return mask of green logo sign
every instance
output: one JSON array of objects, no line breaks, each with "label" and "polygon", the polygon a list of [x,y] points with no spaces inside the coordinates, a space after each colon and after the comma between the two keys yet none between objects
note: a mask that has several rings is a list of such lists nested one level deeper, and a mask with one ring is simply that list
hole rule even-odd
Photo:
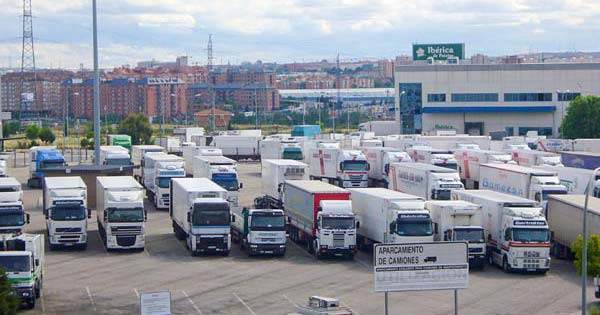
[{"label": "green logo sign", "polygon": [[453,130],[454,128],[454,127],[450,125],[436,124],[434,128],[434,129],[441,130]]},{"label": "green logo sign", "polygon": [[446,60],[454,58],[464,59],[464,44],[456,44],[413,44],[413,60],[426,60],[430,58],[437,60]]}]

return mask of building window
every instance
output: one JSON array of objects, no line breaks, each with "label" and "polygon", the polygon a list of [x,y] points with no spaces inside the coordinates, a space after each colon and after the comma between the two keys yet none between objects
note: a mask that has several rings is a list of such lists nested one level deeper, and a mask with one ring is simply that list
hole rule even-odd
[{"label": "building window", "polygon": [[574,100],[577,97],[581,95],[581,93],[577,92],[571,92],[563,93],[559,92],[558,94],[557,92],[557,100],[560,101],[565,102]]},{"label": "building window", "polygon": [[434,94],[427,94],[428,102],[432,103],[433,102],[446,102],[446,94],[442,93],[438,93]]},{"label": "building window", "polygon": [[421,115],[420,115],[422,108],[422,83],[400,83],[398,92],[399,98],[400,115],[402,116],[403,134],[413,134],[421,132]]},{"label": "building window", "polygon": [[537,131],[539,136],[552,136],[552,127],[520,127],[518,128],[519,136],[524,136],[526,135],[528,131]]},{"label": "building window", "polygon": [[547,102],[552,101],[552,93],[504,93],[504,101],[507,102]]},{"label": "building window", "polygon": [[498,102],[498,94],[496,93],[453,93],[451,96],[451,101],[454,102]]}]

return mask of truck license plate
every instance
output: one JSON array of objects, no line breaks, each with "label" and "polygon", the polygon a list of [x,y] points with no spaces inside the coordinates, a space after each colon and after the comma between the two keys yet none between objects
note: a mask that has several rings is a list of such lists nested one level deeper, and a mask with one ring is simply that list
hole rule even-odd
[{"label": "truck license plate", "polygon": [[469,259],[473,259],[475,257],[473,255],[469,255],[468,257]]},{"label": "truck license plate", "polygon": [[265,254],[273,254],[273,251],[264,251]]},{"label": "truck license plate", "polygon": [[534,268],[527,268],[526,270],[529,272],[533,272],[537,270]]}]

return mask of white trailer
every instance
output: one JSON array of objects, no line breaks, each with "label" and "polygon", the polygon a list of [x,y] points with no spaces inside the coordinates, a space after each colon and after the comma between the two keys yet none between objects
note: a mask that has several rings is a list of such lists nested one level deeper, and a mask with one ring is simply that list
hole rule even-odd
[{"label": "white trailer", "polygon": [[516,149],[512,150],[506,150],[511,153],[515,162],[519,165],[526,166],[563,166],[560,155],[555,153],[533,150],[521,150]]},{"label": "white trailer", "polygon": [[414,162],[419,162],[452,169],[457,169],[457,162],[454,156],[450,150],[438,149],[427,146],[422,146],[418,145],[407,149],[406,151]]},{"label": "white trailer", "polygon": [[533,200],[537,202],[545,208],[548,196],[551,194],[567,194],[567,188],[561,184],[557,173],[513,164],[482,164],[480,170],[480,189],[491,190]]},{"label": "white trailer", "polygon": [[487,150],[477,149],[458,149],[454,151],[455,160],[457,160],[458,168],[461,179],[467,188],[471,188],[478,189],[479,185],[479,176],[481,164],[491,163],[506,164],[517,164],[512,159],[512,155],[505,152]]},{"label": "white trailer", "polygon": [[460,180],[458,171],[425,163],[392,163],[390,166],[390,175],[391,177],[388,188],[393,190],[415,195],[428,200],[450,200],[451,191],[456,190],[464,190],[464,186]]},{"label": "white trailer", "polygon": [[453,151],[453,150],[466,145],[476,145],[479,149],[490,150],[491,136],[474,136],[463,134],[465,135],[430,136],[423,135],[418,138],[419,142],[427,143],[429,146],[437,149]]},{"label": "white trailer", "polygon": [[194,156],[194,171],[193,173],[195,178],[208,178],[226,190],[227,190],[227,199],[230,203],[232,209],[240,210],[239,199],[239,190],[243,188],[243,183],[238,182],[237,163],[235,160],[222,156]]},{"label": "white trailer", "polygon": [[357,231],[358,235],[357,244],[361,249],[367,249],[374,243],[416,243],[433,241],[433,232],[430,214],[425,208],[424,198],[382,188],[358,188],[350,190],[353,209],[359,222]]},{"label": "white trailer", "polygon": [[460,200],[447,200],[443,201],[427,201],[425,206],[429,211],[432,218],[434,233],[434,241],[438,242],[445,241],[463,241],[468,242],[468,257],[470,267],[476,267],[483,268],[486,256],[485,250],[486,248],[483,226],[482,209],[480,205]]},{"label": "white trailer", "polygon": [[323,148],[314,150],[310,154],[310,178],[318,180],[326,179],[330,183],[345,188],[352,187],[363,188],[368,186],[368,178],[369,164],[361,151],[355,150],[347,150],[336,148]]},{"label": "white trailer", "polygon": [[356,251],[356,224],[348,190],[319,181],[291,180],[284,183],[284,206],[288,224],[290,239],[297,242],[304,241],[307,245],[307,250],[318,258],[325,256],[342,256],[352,259]]},{"label": "white trailer", "polygon": [[283,186],[286,180],[308,180],[308,166],[304,163],[295,160],[275,159],[262,159],[262,166],[261,176],[262,184],[262,192],[264,195],[255,199],[255,206],[258,208],[266,208],[279,209],[283,207]]},{"label": "white trailer", "polygon": [[[585,194],[587,188],[594,171],[587,169],[571,167],[555,166],[536,166],[532,168],[553,172],[557,174],[561,184],[567,188],[568,194]],[[593,184],[593,191],[590,193],[595,197],[600,198],[600,175],[596,175]]]},{"label": "white trailer", "polygon": [[574,139],[572,145],[572,149],[569,150],[573,151],[578,151],[587,152],[600,153],[600,139]]},{"label": "white trailer", "polygon": [[72,246],[86,249],[87,245],[87,238],[88,224],[87,219],[91,218],[91,212],[87,207],[87,186],[80,176],[73,176],[71,177],[46,177],[43,190],[43,211],[46,219],[46,223],[48,238],[51,250],[59,246]]},{"label": "white trailer", "polygon": [[189,145],[191,146],[186,146],[182,147],[183,153],[183,157],[185,161],[185,170],[187,176],[193,176],[193,161],[195,156],[222,156],[222,151],[218,148],[203,146]]},{"label": "white trailer", "polygon": [[158,209],[168,209],[170,200],[169,196],[171,179],[186,176],[184,167],[185,163],[184,158],[171,154],[155,153],[157,154],[147,154],[145,158],[145,164],[144,177],[143,181],[146,185],[147,197],[154,205]]},{"label": "white trailer", "polygon": [[26,304],[27,308],[31,309],[35,308],[36,300],[41,297],[43,285],[45,256],[44,247],[44,239],[43,235],[35,234],[19,234],[21,235],[4,238],[0,244],[0,266],[6,273],[8,280],[12,285],[14,295],[18,298],[20,303]]},{"label": "white trailer", "polygon": [[393,120],[391,121],[371,121],[359,124],[359,131],[373,132],[377,136],[386,136],[399,133],[399,123]]},{"label": "white trailer", "polygon": [[181,143],[188,142],[193,142],[192,137],[195,136],[202,136],[206,133],[205,132],[204,128],[200,127],[187,127],[183,128],[174,128],[173,131],[173,135],[179,137]]},{"label": "white trailer", "polygon": [[0,177],[0,235],[4,235],[19,234],[24,233],[25,225],[30,223],[30,214],[25,212],[23,202],[23,193],[21,184],[14,177]]},{"label": "white trailer", "polygon": [[146,213],[144,209],[144,193],[143,188],[132,176],[101,176],[96,178],[96,209],[99,234],[107,250],[118,249],[136,249],[143,250],[145,245],[145,229]]},{"label": "white trailer", "polygon": [[301,144],[293,138],[283,139],[270,138],[265,140],[260,141],[260,153],[261,159],[278,159],[303,160],[303,153]]},{"label": "white trailer", "polygon": [[262,136],[258,135],[250,135],[246,136],[242,135],[220,135],[218,136],[214,136],[211,145],[222,150],[224,156],[232,158],[237,160],[242,159],[249,159],[258,160],[260,156],[259,142]]},{"label": "white trailer", "polygon": [[453,191],[452,200],[461,200],[481,205],[483,213],[483,226],[487,236],[487,250],[489,263],[500,265],[507,273],[515,270],[545,273],[550,269],[550,242],[548,226],[541,207],[534,201],[523,198],[488,190],[465,190],[463,191]]},{"label": "white trailer", "polygon": [[386,147],[363,147],[362,151],[366,158],[369,165],[369,170],[368,174],[370,183],[369,186],[380,186],[387,187],[388,185],[389,167],[391,163],[408,162],[412,162],[412,160],[407,153],[394,148]]},{"label": "white trailer", "polygon": [[179,137],[156,137],[154,143],[156,145],[158,145],[166,149],[167,153],[178,155],[180,155],[182,151],[181,152],[182,149],[181,142]]},{"label": "white trailer", "polygon": [[170,215],[172,220],[174,233],[178,240],[185,240],[187,248],[193,256],[202,253],[220,253],[228,256],[231,248],[231,221],[235,220],[230,211],[230,207],[226,197],[227,191],[207,178],[177,178],[172,180],[171,191]]},{"label": "white trailer", "polygon": [[146,153],[151,152],[159,152],[166,153],[166,149],[160,146],[156,145],[132,145],[132,151],[131,160],[134,167],[133,172],[136,179],[142,183],[142,172],[144,165],[143,161]]},{"label": "white trailer", "polygon": [[240,249],[245,251],[250,255],[271,255],[284,256],[286,251],[286,229],[284,211],[280,209],[252,209],[244,208],[241,212],[233,211],[234,219],[232,225],[232,240],[240,244]]},{"label": "white trailer", "polygon": [[122,146],[114,145],[104,145],[100,147],[100,152],[99,156],[101,165],[119,165],[126,166],[131,165],[131,160],[130,155],[128,149]]}]

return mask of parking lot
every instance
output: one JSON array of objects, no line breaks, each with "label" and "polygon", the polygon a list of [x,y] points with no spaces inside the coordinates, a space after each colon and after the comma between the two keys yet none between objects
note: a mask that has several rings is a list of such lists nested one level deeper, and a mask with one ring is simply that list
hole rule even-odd
[{"label": "parking lot", "polygon": [[[191,257],[184,244],[175,239],[168,213],[156,210],[147,202],[146,249],[142,252],[106,252],[99,238],[95,213],[89,223],[89,245],[87,251],[46,251],[43,295],[35,309],[22,314],[139,314],[139,292],[169,290],[172,296],[172,314],[239,314],[250,315],[287,314],[293,312],[295,304],[305,304],[310,295],[336,296],[359,315],[384,314],[383,294],[373,292],[371,253],[360,252],[354,261],[338,260],[317,260],[300,245],[289,242],[286,257],[247,257],[235,243],[229,257]],[[471,271],[469,289],[459,291],[459,314],[578,314],[580,298],[580,281],[571,262],[554,260],[548,275],[507,274],[494,267],[488,267],[483,271]],[[390,293],[390,314],[450,314],[453,309],[453,294],[450,290],[424,292]],[[251,205],[254,198],[260,194],[260,163],[241,163],[239,167],[241,181],[245,185],[240,197],[242,205]],[[27,230],[31,233],[45,233],[41,204],[42,194],[40,190],[25,190],[25,208],[31,213],[32,221]],[[23,167],[10,170],[11,174],[25,184],[28,171]],[[597,304],[590,285],[588,300]]]}]

